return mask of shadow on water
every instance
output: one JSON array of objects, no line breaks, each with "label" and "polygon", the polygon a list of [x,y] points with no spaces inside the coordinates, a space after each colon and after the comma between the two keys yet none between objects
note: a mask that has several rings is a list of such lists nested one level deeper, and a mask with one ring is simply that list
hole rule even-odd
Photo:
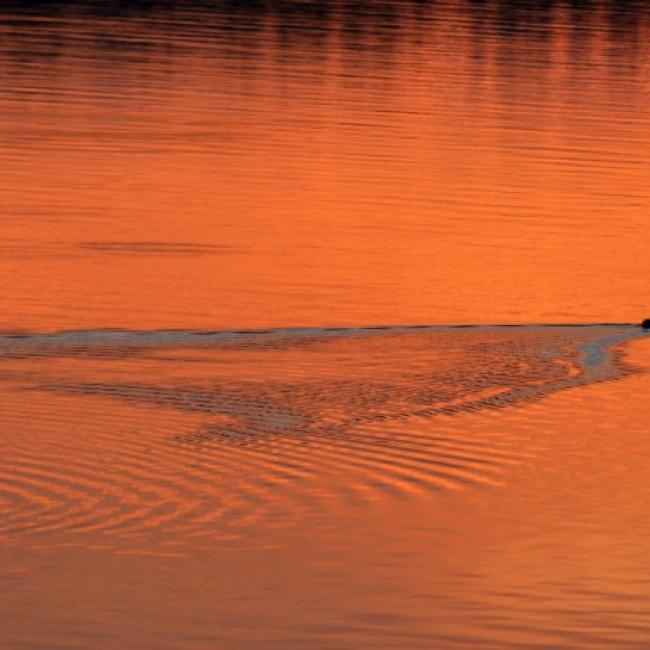
[{"label": "shadow on water", "polygon": [[[458,3],[423,0],[359,2],[329,0],[321,2],[271,1],[190,2],[186,0],[89,2],[55,0],[24,3],[13,0],[0,6],[0,24],[6,41],[0,48],[0,58],[19,64],[46,57],[51,61],[72,54],[74,58],[101,63],[108,54],[111,66],[130,67],[196,55],[262,72],[267,57],[275,58],[276,74],[281,77],[300,62],[318,62],[325,66],[329,59],[338,59],[341,67],[356,76],[359,70],[383,80],[398,79],[403,67],[403,51],[416,51],[426,58],[428,50],[449,37],[449,26],[460,29],[471,48],[471,58],[476,66],[493,65],[503,72],[507,83],[530,76],[529,62],[521,57],[522,43],[526,43],[537,66],[536,82],[543,88],[552,83],[545,73],[562,54],[564,31],[574,60],[591,62],[593,34],[602,32],[612,46],[603,53],[612,66],[641,66],[637,44],[650,22],[650,14],[645,3],[619,0],[517,2],[513,0],[467,1]],[[66,75],[66,66],[53,67],[47,72]],[[475,69],[477,81],[492,74]],[[547,58],[546,50],[557,53]],[[0,75],[12,74],[11,67]],[[5,92],[11,94],[11,83]]]},{"label": "shadow on water", "polygon": [[[327,47],[327,39],[321,37],[330,32],[339,32],[353,45],[363,46],[376,38],[386,42],[409,38],[435,35],[435,25],[440,22],[444,26],[450,14],[465,15],[473,37],[479,41],[488,33],[514,37],[519,35],[547,40],[552,38],[556,21],[560,15],[574,28],[571,38],[584,39],[585,31],[579,28],[592,26],[619,34],[624,31],[627,38],[650,20],[647,3],[637,0],[539,0],[524,3],[513,0],[467,0],[457,3],[428,0],[355,1],[345,0],[304,1],[290,0],[239,0],[194,2],[187,0],[146,1],[142,0],[85,1],[71,0],[34,0],[28,3],[11,0],[0,6],[0,20],[5,27],[24,26],[21,18],[53,18],[77,20],[89,19],[127,22],[136,21],[143,32],[189,32],[198,27],[207,31],[251,33],[271,27],[280,35],[279,45],[311,36],[310,46],[314,48]],[[66,26],[61,25],[60,38],[65,38]],[[425,34],[420,28],[433,29]]]}]

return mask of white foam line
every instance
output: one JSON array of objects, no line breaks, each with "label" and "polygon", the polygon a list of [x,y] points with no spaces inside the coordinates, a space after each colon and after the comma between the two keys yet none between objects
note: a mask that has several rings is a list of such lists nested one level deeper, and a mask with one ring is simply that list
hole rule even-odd
[{"label": "white foam line", "polygon": [[[628,323],[595,323],[591,324],[499,324],[478,325],[466,324],[442,325],[396,325],[357,327],[326,327],[282,328],[251,330],[123,330],[106,329],[52,332],[53,333],[25,333],[0,335],[0,355],[3,347],[15,349],[47,344],[62,345],[114,344],[138,347],[154,347],[162,345],[177,345],[199,347],[211,342],[244,340],[256,337],[272,339],[293,338],[362,336],[407,333],[419,331],[454,331],[460,329],[478,329],[483,330],[509,328],[541,329],[561,328],[616,327],[633,329],[635,333],[642,333],[638,326]],[[620,337],[608,337],[613,340]],[[622,337],[627,338],[629,333]]]}]

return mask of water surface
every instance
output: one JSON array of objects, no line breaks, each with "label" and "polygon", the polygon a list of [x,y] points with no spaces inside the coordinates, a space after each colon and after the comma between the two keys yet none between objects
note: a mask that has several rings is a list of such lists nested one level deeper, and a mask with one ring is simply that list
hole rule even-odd
[{"label": "water surface", "polygon": [[378,648],[644,648],[650,638],[648,373],[648,339],[634,323],[647,315],[650,118],[650,11],[643,1],[281,1],[249,2],[9,0],[0,6],[0,507],[0,647],[15,650]]},{"label": "water surface", "polygon": [[650,490],[645,463],[648,451],[648,340],[633,326],[545,327],[516,327],[287,330],[252,333],[190,331],[156,332],[101,331],[2,337],[0,404],[3,453],[0,463],[0,530],[2,645],[8,648],[202,648],[495,647],[645,647],[650,633],[647,502]]},{"label": "water surface", "polygon": [[2,277],[0,329],[41,331],[74,328],[231,328],[422,323],[577,322],[637,321],[646,311],[648,182],[650,115],[647,102],[650,18],[646,2],[605,0],[585,2],[346,2],[271,2],[8,2],[0,15],[0,119],[3,233],[0,260]]}]

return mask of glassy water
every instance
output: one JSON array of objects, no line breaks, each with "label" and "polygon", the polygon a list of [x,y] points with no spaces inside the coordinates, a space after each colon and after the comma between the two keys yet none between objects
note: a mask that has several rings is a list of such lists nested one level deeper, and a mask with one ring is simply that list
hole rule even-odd
[{"label": "glassy water", "polygon": [[0,6],[0,449],[0,648],[14,649],[493,648],[647,648],[650,643],[650,524],[648,339],[632,323],[648,315],[650,164],[650,8],[641,0],[514,1],[121,1],[9,0]]}]

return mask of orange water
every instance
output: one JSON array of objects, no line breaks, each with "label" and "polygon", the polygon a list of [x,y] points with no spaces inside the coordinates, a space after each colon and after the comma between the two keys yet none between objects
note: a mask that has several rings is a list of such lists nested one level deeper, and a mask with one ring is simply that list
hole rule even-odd
[{"label": "orange water", "polygon": [[413,2],[409,0],[296,2],[25,2],[9,0],[0,6],[0,274],[0,650],[197,649],[201,650],[397,648],[647,648],[650,644],[649,408],[650,343],[635,323],[647,313],[650,15],[644,2]]},{"label": "orange water", "polygon": [[650,489],[645,460],[648,452],[649,339],[633,326],[539,327],[418,328],[272,331],[261,334],[105,332],[2,337],[0,367],[0,428],[4,450],[0,463],[0,567],[3,647],[159,648],[404,647],[646,647],[650,632],[647,505]]},{"label": "orange water", "polygon": [[40,6],[13,1],[4,5],[0,19],[0,104],[2,240],[0,329],[231,327],[428,323],[637,321],[647,310],[650,113],[647,102],[650,19],[644,2],[537,3],[531,6],[513,2],[328,2],[209,3],[203,10],[192,2],[139,4],[56,2]]}]

